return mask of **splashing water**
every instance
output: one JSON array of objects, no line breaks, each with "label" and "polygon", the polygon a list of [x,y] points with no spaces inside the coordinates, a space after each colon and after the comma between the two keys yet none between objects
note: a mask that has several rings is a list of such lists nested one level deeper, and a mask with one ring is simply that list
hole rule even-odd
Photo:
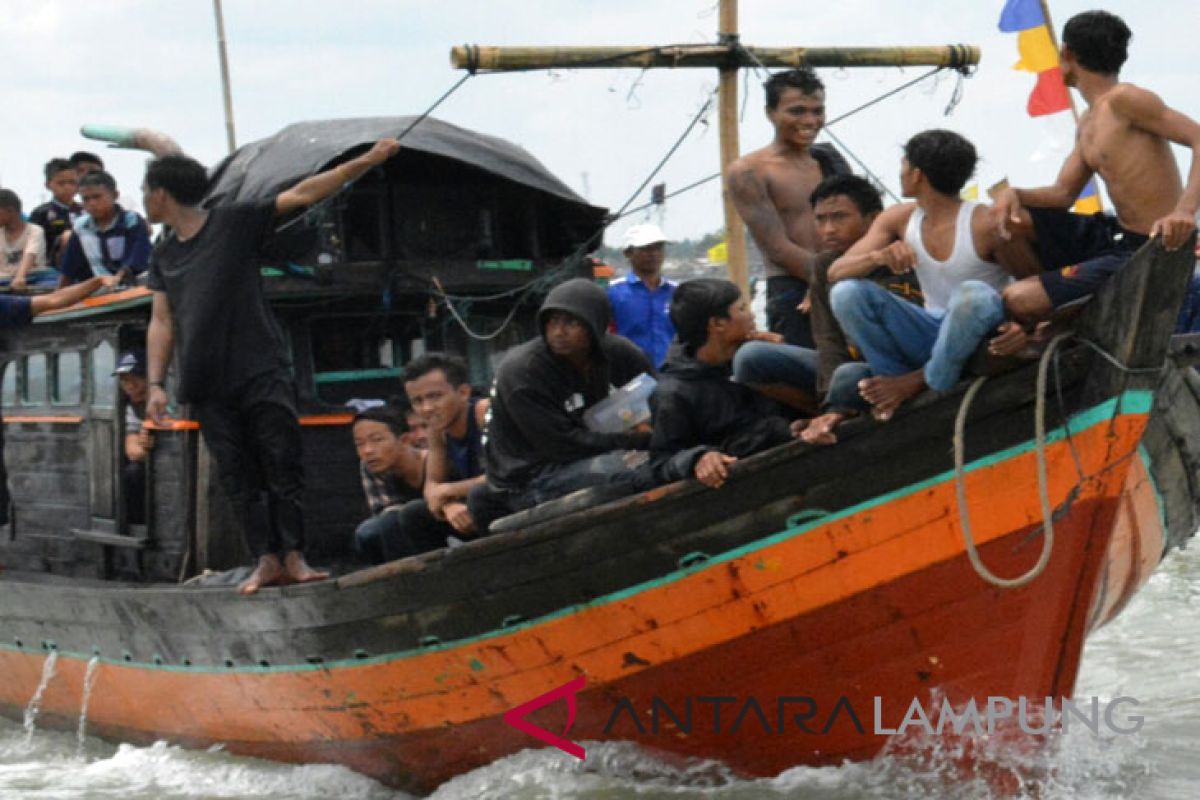
[{"label": "splashing water", "polygon": [[87,713],[89,703],[100,661],[98,656],[94,656],[88,661],[85,672],[80,715],[77,728],[77,747],[76,751],[77,757],[82,759],[84,754]]},{"label": "splashing water", "polygon": [[54,678],[58,654],[56,650],[50,650],[43,667],[41,678],[34,694],[24,712],[24,726],[26,747],[31,745],[44,693],[49,683]]}]

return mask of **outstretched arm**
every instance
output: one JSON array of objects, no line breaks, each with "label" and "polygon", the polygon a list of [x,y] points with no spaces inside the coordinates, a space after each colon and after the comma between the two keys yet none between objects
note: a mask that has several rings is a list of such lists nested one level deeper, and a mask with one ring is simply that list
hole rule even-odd
[{"label": "outstretched arm", "polygon": [[398,140],[391,138],[378,140],[369,151],[354,159],[306,179],[276,197],[275,207],[277,216],[283,216],[316,203],[331,195],[346,183],[355,180],[374,167],[394,156],[401,149]]},{"label": "outstretched arm", "polygon": [[1004,188],[996,194],[992,215],[997,232],[1004,240],[1011,237],[1007,225],[1020,223],[1020,213],[1024,206],[1039,208],[1069,208],[1075,201],[1095,172],[1087,166],[1077,146],[1066,159],[1054,183],[1048,186],[1022,189],[1011,187]]},{"label": "outstretched arm", "polygon": [[33,316],[74,305],[95,292],[104,284],[104,279],[100,277],[94,277],[87,280],[44,295],[35,296],[31,298],[31,312]]},{"label": "outstretched arm", "polygon": [[731,165],[727,178],[729,190],[738,213],[747,226],[760,250],[769,261],[785,270],[788,274],[807,281],[811,279],[811,269],[816,255],[813,250],[799,246],[789,238],[783,221],[776,207],[769,196],[764,180],[751,167],[739,161]]}]

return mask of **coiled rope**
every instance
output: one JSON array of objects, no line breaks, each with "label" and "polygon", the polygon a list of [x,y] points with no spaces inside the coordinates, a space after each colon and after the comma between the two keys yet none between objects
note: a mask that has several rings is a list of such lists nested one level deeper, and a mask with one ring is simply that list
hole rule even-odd
[{"label": "coiled rope", "polygon": [[[964,469],[964,448],[966,419],[972,401],[985,382],[987,377],[978,377],[968,389],[961,403],[956,417],[953,444],[954,448],[956,497],[964,542],[971,565],[979,576],[988,583],[1001,588],[1018,588],[1031,582],[1043,572],[1052,553],[1054,540],[1053,509],[1050,503],[1045,450],[1045,393],[1049,366],[1054,352],[1062,341],[1075,335],[1069,332],[1057,335],[1050,343],[1040,358],[1036,384],[1035,413],[1035,451],[1039,497],[1043,519],[1043,547],[1037,563],[1026,572],[1015,578],[1003,578],[992,573],[983,562],[978,552],[972,531],[967,503]],[[1064,421],[1064,427],[1069,427],[1069,421]]]}]

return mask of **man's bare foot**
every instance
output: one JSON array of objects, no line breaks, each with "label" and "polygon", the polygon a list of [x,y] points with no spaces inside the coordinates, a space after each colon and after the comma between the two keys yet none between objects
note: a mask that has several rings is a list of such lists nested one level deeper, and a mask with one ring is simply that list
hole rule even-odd
[{"label": "man's bare foot", "polygon": [[872,405],[872,415],[879,422],[888,421],[903,402],[915,396],[926,388],[922,369],[904,375],[894,376],[877,376],[865,379],[859,382],[858,386],[861,396]]},{"label": "man's bare foot", "polygon": [[286,576],[289,582],[300,583],[320,581],[330,578],[329,572],[315,570],[308,565],[302,553],[296,549],[287,553],[284,561]]},{"label": "man's bare foot", "polygon": [[255,593],[262,587],[277,585],[281,585],[286,582],[287,575],[278,557],[273,554],[267,554],[260,557],[257,566],[248,578],[239,585],[239,592],[244,595],[250,595]]},{"label": "man's bare foot", "polygon": [[834,427],[844,419],[846,415],[839,413],[826,413],[811,420],[807,427],[800,434],[801,440],[812,445],[832,445],[837,443],[837,439],[833,431]]}]

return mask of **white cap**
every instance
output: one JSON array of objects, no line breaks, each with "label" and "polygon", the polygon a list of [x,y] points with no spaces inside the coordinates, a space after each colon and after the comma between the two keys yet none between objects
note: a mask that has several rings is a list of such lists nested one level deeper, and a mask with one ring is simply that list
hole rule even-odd
[{"label": "white cap", "polygon": [[625,233],[623,249],[646,246],[667,241],[667,238],[660,228],[653,224],[647,223],[630,227]]}]

